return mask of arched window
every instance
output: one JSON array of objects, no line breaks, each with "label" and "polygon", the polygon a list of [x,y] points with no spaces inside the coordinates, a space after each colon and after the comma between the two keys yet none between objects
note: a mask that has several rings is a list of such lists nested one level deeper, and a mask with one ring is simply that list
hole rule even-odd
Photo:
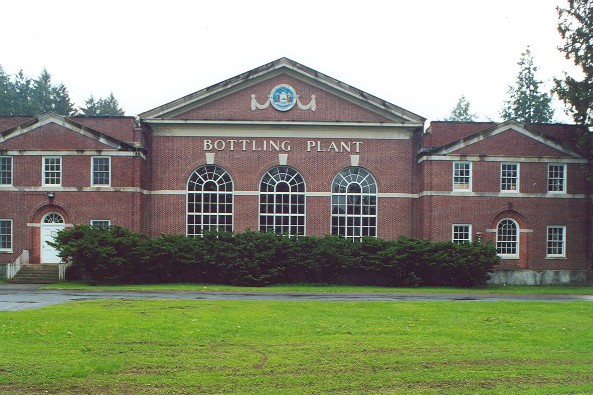
[{"label": "arched window", "polygon": [[274,232],[279,234],[300,235],[305,235],[305,192],[306,192],[304,180],[300,173],[291,167],[285,166],[278,166],[269,170],[262,178],[260,185],[260,231],[267,232]]},{"label": "arched window", "polygon": [[496,241],[497,253],[503,258],[517,258],[519,255],[519,227],[516,221],[509,218],[505,218],[500,221],[497,226],[497,236]]},{"label": "arched window", "polygon": [[231,177],[225,170],[218,166],[212,165],[206,165],[200,167],[193,172],[189,178],[187,186],[187,228],[186,232],[188,236],[201,236],[206,231],[226,231],[231,232],[233,229],[233,183]]},{"label": "arched window", "polygon": [[337,174],[332,183],[332,205],[331,209],[332,225],[332,234],[354,239],[359,239],[366,236],[377,237],[377,187],[375,179],[370,172],[363,168],[357,167],[349,167]]},{"label": "arched window", "polygon": [[42,222],[45,224],[50,224],[54,223],[57,224],[61,224],[65,223],[63,218],[60,214],[53,212],[45,215]]}]

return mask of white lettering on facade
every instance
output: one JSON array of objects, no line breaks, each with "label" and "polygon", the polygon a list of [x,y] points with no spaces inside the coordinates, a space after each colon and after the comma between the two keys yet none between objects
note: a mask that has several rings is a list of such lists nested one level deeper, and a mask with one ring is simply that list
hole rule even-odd
[{"label": "white lettering on facade", "polygon": [[[291,142],[288,140],[254,140],[242,139],[216,140],[204,139],[203,146],[204,151],[213,151],[211,150],[222,151],[226,150],[233,151],[238,148],[243,151],[258,151],[291,152]],[[360,141],[336,141],[314,140],[308,140],[306,143],[306,152],[313,152],[360,153],[362,144]]]}]

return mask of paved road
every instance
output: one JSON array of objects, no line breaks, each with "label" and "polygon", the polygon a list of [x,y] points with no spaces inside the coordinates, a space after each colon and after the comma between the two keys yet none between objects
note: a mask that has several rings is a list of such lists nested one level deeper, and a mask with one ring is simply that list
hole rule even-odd
[{"label": "paved road", "polygon": [[15,311],[42,307],[72,301],[102,299],[147,299],[170,300],[258,300],[281,301],[317,301],[340,302],[363,301],[390,301],[394,302],[417,301],[456,301],[465,302],[518,301],[559,302],[588,301],[593,302],[593,295],[512,295],[490,294],[474,294],[470,292],[462,294],[438,294],[388,293],[274,293],[252,292],[156,291],[149,292],[127,291],[92,291],[70,290],[44,290],[35,285],[1,284],[0,289],[0,311]]}]

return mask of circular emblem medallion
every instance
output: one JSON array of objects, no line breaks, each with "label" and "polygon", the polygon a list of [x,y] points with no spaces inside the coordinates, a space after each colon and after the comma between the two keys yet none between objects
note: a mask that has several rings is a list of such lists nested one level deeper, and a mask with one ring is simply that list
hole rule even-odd
[{"label": "circular emblem medallion", "polygon": [[296,103],[296,93],[294,89],[290,86],[285,84],[281,84],[273,88],[270,94],[270,99],[272,106],[276,109],[280,111],[287,111],[291,109]]}]

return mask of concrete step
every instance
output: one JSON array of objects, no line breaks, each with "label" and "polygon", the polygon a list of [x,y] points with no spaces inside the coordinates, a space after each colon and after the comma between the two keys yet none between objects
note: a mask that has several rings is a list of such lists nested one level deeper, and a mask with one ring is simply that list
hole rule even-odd
[{"label": "concrete step", "polygon": [[58,265],[26,265],[21,267],[20,270],[11,282],[15,284],[44,284],[55,283],[59,281],[59,272]]}]

